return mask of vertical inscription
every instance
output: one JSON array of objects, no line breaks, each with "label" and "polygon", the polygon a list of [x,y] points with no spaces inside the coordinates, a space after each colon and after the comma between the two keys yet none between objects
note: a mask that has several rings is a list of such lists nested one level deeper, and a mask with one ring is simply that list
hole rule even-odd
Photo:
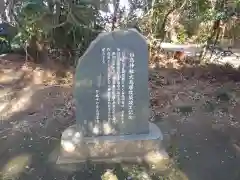
[{"label": "vertical inscription", "polygon": [[[99,123],[100,121],[100,94],[99,89],[96,89],[95,94],[96,112],[95,111],[96,122]],[[106,56],[105,53],[106,55],[105,50],[106,52],[105,48],[103,48],[101,49],[102,59],[102,64],[106,64],[105,63]],[[97,84],[97,88],[100,88],[102,79],[101,75],[99,80],[99,78],[96,80],[98,81]]]},{"label": "vertical inscription", "polygon": [[110,48],[107,48],[107,63],[108,67],[107,65],[108,69],[108,121],[111,121],[112,119],[112,110],[111,105],[112,107],[111,103],[112,105],[111,101],[112,93],[111,82],[112,84],[111,79],[111,67],[110,69],[111,65],[111,52]]},{"label": "vertical inscription", "polygon": [[100,96],[99,95],[99,91],[97,88],[96,93],[95,99],[96,105],[96,122],[99,123],[100,122],[100,118],[98,117],[100,117],[99,106],[100,101],[98,100],[100,100],[99,98]]},{"label": "vertical inscription", "polygon": [[111,98],[112,102],[112,120],[115,124],[116,120],[116,113],[115,115],[116,107],[116,100],[115,102],[116,96],[116,87],[117,77],[115,71],[116,73],[116,52],[112,52],[112,62],[111,66],[112,72],[112,100]]},{"label": "vertical inscription", "polygon": [[101,53],[102,51],[102,64],[103,64],[107,63],[105,61],[105,48],[102,48]]},{"label": "vertical inscription", "polygon": [[134,59],[134,53],[130,53],[129,64],[129,75],[128,79],[129,77],[128,93],[128,119],[133,119],[133,114],[134,114],[133,110],[133,106],[134,102],[133,101],[134,97],[133,97],[134,81],[134,68],[135,64]]},{"label": "vertical inscription", "polygon": [[[135,57],[134,53],[126,53],[125,51],[121,51],[119,47],[115,50],[108,48],[102,48],[101,53],[102,51],[102,64],[106,64],[108,71],[107,77],[107,81],[108,87],[107,85],[108,117],[108,122],[116,122],[116,105],[120,105],[120,118],[123,123],[125,118],[131,120],[134,116],[134,89],[135,61]],[[99,100],[100,94],[99,90],[96,90],[96,119],[99,123]],[[127,102],[128,109],[125,109],[125,104]],[[126,101],[126,95],[128,95],[128,101]],[[129,83],[126,86],[125,83],[127,82]],[[127,117],[125,117],[125,112],[126,114]],[[125,93],[125,89],[127,90]]]},{"label": "vertical inscription", "polygon": [[121,57],[121,53],[119,48],[117,48],[117,61],[116,59],[117,66],[116,64],[117,68],[116,66],[117,72],[116,71],[117,75],[117,88],[116,92],[117,104],[120,105],[120,98],[121,92],[120,94],[121,90],[121,83],[120,79],[121,75],[121,65],[120,67],[121,63],[120,65]]},{"label": "vertical inscription", "polygon": [[121,83],[121,121],[124,122],[124,115],[125,99],[125,60],[126,56],[125,52],[122,52],[121,65],[121,79],[120,77]]}]

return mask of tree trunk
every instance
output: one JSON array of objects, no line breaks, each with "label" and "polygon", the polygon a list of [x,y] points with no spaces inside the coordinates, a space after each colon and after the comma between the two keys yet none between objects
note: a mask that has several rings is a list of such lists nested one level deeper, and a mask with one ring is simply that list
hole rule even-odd
[{"label": "tree trunk", "polygon": [[51,13],[52,12],[53,14],[54,10],[54,4],[52,0],[47,0],[48,7]]},{"label": "tree trunk", "polygon": [[120,0],[115,0],[117,1],[114,0],[114,4],[113,2],[114,6],[114,10],[112,22],[112,26],[111,31],[114,31],[115,27],[116,29],[117,15],[119,10],[119,6]]},{"label": "tree trunk", "polygon": [[5,11],[6,7],[5,2],[6,1],[2,0],[0,2],[0,10],[1,20],[5,22],[7,22],[7,16]]},{"label": "tree trunk", "polygon": [[[214,39],[214,46],[215,46],[218,40],[220,33],[220,31],[221,19],[218,19],[214,21],[213,24],[212,28],[212,32],[207,39],[207,43],[206,47],[202,52],[200,56],[200,59],[203,59],[205,56],[207,51],[207,47],[209,47],[209,46],[212,42]],[[216,11],[220,9],[221,11],[224,7],[226,2],[226,0],[220,0],[222,1],[218,4],[217,0],[216,2],[212,1],[212,6],[214,5],[213,9]],[[212,54],[211,55],[212,57]]]},{"label": "tree trunk", "polygon": [[[214,45],[215,45],[218,39],[216,38],[218,38],[220,33],[220,29],[221,19],[218,19],[213,22],[212,32],[208,38],[207,41],[207,45],[208,45],[212,42],[213,38],[215,38],[214,41]],[[223,9],[225,4],[225,0],[222,0],[218,5],[217,1],[214,8],[216,10],[220,9],[221,10]]]},{"label": "tree trunk", "polygon": [[[182,11],[185,6],[187,2],[187,0],[184,0],[182,4],[180,5],[182,6],[177,5],[174,5],[167,13],[164,18],[162,25],[160,29],[161,37],[162,40],[164,40],[167,32],[165,30],[166,25],[167,21],[168,18],[171,13],[172,13],[176,10],[178,10],[180,14],[181,10]],[[174,34],[176,32],[170,32],[170,34]]]},{"label": "tree trunk", "polygon": [[41,63],[47,60],[48,56],[48,54],[47,49],[46,49],[44,44],[38,40],[36,36],[32,36],[32,37],[29,42],[29,46],[27,48],[28,56],[29,54],[31,58],[32,58],[35,63]]},{"label": "tree trunk", "polygon": [[63,23],[59,21],[60,13],[61,15],[61,9],[60,4],[57,0],[55,3],[56,3],[56,24],[58,24]]},{"label": "tree trunk", "polygon": [[164,17],[164,19],[160,29],[160,38],[163,42],[166,36],[167,31],[165,29],[168,17],[175,9],[176,8],[171,8],[173,9],[170,9]]}]

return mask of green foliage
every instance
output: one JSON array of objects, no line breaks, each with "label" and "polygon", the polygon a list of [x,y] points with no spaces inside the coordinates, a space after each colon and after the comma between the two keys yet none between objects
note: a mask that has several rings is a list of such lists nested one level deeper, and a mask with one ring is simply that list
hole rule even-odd
[{"label": "green foliage", "polygon": [[10,48],[9,43],[7,39],[3,37],[0,37],[0,54],[9,52],[11,50],[11,46]]},{"label": "green foliage", "polygon": [[30,40],[33,36],[38,37],[42,36],[44,32],[42,28],[38,27],[36,22],[40,20],[45,14],[47,11],[47,9],[43,2],[39,0],[25,0],[20,4],[16,5],[15,9],[18,25],[18,33],[13,40],[14,45],[19,43],[19,46],[24,46],[25,43],[30,41]]},{"label": "green foliage", "polygon": [[[100,14],[99,10],[108,11],[107,5],[113,0],[27,0],[23,0],[21,1],[17,1],[13,10],[18,29],[18,33],[14,40],[14,45],[24,46],[34,38],[40,43],[48,43],[51,47],[63,49],[65,48],[74,49],[78,48],[83,52],[88,46],[91,41],[96,37],[98,33],[102,31],[106,22],[110,22],[109,20],[110,16],[105,19]],[[148,0],[147,2],[142,0],[130,0],[130,16],[139,22],[137,23],[145,35],[148,36],[159,39],[163,39],[166,34],[176,34],[174,33],[166,33],[174,30],[177,34],[178,43],[183,43],[190,38],[194,39],[194,41],[203,42],[207,41],[209,34],[211,34],[213,21],[220,20],[227,22],[235,12],[237,12],[240,7],[240,0],[234,0],[233,4],[231,8],[226,5],[225,9],[218,0],[216,5],[213,1],[199,0],[175,0],[171,1],[165,0]],[[118,24],[127,24],[134,20],[129,17],[123,18],[124,8],[119,10],[119,14],[121,22]],[[135,9],[142,9],[145,13],[142,18],[134,16]],[[234,25],[234,32],[238,33],[239,25]]]},{"label": "green foliage", "polygon": [[[165,32],[176,31],[178,40],[178,42],[184,42],[190,39],[191,37],[191,41],[196,41],[201,43],[205,43],[208,39],[213,30],[213,22],[219,20],[224,23],[228,23],[226,30],[227,31],[233,27],[230,22],[233,15],[239,14],[240,10],[240,0],[235,0],[230,2],[228,1],[217,1],[195,0],[183,0],[179,1],[175,0],[171,1],[163,0],[155,0],[154,4],[150,13],[146,14],[148,18],[146,21],[145,17],[143,22],[142,20],[142,28],[145,32],[145,33],[154,38],[164,40],[164,36],[168,33]],[[234,29],[240,26],[236,22],[236,25],[234,25]],[[178,29],[179,25],[185,27],[182,29]],[[238,37],[237,34],[233,36]],[[171,34],[175,34],[174,32]],[[170,12],[170,14],[167,13]]]},{"label": "green foliage", "polygon": [[178,31],[178,42],[180,43],[184,43],[187,39],[187,34],[185,29],[183,28],[185,27],[180,27]]},{"label": "green foliage", "polygon": [[25,1],[22,6],[21,11],[20,17],[21,16],[22,16],[26,19],[24,20],[27,20],[33,21],[37,18],[41,17],[41,15],[45,14],[47,10],[47,8],[43,3],[43,1],[37,0],[28,0],[30,1]]},{"label": "green foliage", "polygon": [[[16,19],[18,23],[18,33],[13,40],[13,44],[17,44],[22,47],[25,47],[25,43],[28,43],[34,39],[40,43],[48,43],[51,47],[56,48],[64,49],[66,48],[71,49],[75,49],[79,47],[83,49],[87,46],[96,35],[102,30],[99,26],[99,13],[96,7],[96,1],[94,4],[90,1],[79,1],[76,3],[73,1],[53,1],[49,4],[41,0],[25,0],[20,3],[15,5]],[[55,11],[52,7],[56,7]]]}]

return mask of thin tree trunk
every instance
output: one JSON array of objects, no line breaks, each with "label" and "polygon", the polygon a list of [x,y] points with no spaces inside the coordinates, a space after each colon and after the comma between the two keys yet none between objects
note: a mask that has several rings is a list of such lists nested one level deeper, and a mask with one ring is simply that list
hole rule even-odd
[{"label": "thin tree trunk", "polygon": [[61,9],[60,4],[57,0],[55,3],[56,3],[56,15],[57,21],[56,19],[56,24],[59,24],[63,22],[59,22],[59,18],[61,13]]},{"label": "thin tree trunk", "polygon": [[47,61],[48,57],[48,52],[46,47],[44,43],[35,36],[32,36],[32,37],[29,42],[29,44],[26,50],[27,50],[28,55],[29,55],[34,59],[32,60],[36,63],[42,63]]},{"label": "thin tree trunk", "polygon": [[165,29],[168,17],[176,8],[173,8],[169,10],[165,16],[162,24],[160,30],[160,35],[161,33],[160,38],[163,42],[164,41],[166,34],[167,33]]},{"label": "thin tree trunk", "polygon": [[117,16],[119,9],[120,0],[115,0],[117,1],[114,0],[114,4],[113,2],[114,6],[114,12],[112,22],[112,26],[111,31],[114,31],[115,27],[116,29]]},{"label": "thin tree trunk", "polygon": [[6,5],[4,0],[1,0],[0,3],[0,11],[1,19],[2,21],[7,22],[7,16],[5,11],[6,9]]},{"label": "thin tree trunk", "polygon": [[184,0],[184,1],[181,5],[180,7],[174,6],[168,11],[164,18],[162,25],[160,29],[160,33],[162,34],[161,36],[162,42],[165,38],[166,34],[165,27],[167,22],[168,16],[176,10],[180,11],[184,8],[187,3],[187,0]]},{"label": "thin tree trunk", "polygon": [[[212,29],[212,34],[208,37],[207,44],[208,46],[209,44],[212,40],[218,33],[220,29],[220,25],[221,21],[222,20],[218,19],[214,21]],[[219,8],[219,9],[223,9],[225,4],[225,0],[222,0],[220,3],[220,4],[218,8],[218,3],[216,2],[214,9],[217,10]],[[216,42],[216,39],[215,40]]]},{"label": "thin tree trunk", "polygon": [[[204,58],[206,54],[207,50],[206,47],[207,49],[214,38],[214,43],[213,45],[215,46],[219,38],[220,32],[220,27],[221,19],[218,19],[214,21],[213,24],[212,28],[212,32],[207,39],[207,44],[205,48],[202,52],[200,56],[200,59]],[[215,10],[215,11],[219,9],[218,8],[222,10],[224,8],[226,1],[227,0],[223,0],[218,4],[217,0],[216,2],[213,2],[212,0],[212,5],[214,5],[216,6],[212,8]],[[210,58],[212,57],[212,53],[210,57]]]},{"label": "thin tree trunk", "polygon": [[51,12],[53,13],[54,9],[54,4],[52,0],[47,0],[48,7]]}]

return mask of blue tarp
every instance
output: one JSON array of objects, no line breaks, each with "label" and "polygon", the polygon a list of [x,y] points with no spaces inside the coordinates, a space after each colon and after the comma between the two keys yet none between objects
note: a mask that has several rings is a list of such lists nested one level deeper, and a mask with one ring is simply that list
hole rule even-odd
[{"label": "blue tarp", "polygon": [[4,36],[8,35],[8,26],[10,26],[6,23],[1,23],[0,26],[0,36]]}]

